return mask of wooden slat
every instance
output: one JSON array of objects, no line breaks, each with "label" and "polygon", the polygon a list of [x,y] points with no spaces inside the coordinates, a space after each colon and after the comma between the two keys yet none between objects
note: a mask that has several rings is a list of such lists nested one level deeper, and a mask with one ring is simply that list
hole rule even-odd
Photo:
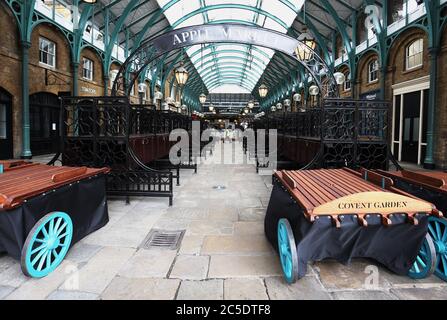
[{"label": "wooden slat", "polygon": [[74,168],[74,169],[55,174],[52,176],[51,180],[56,183],[65,181],[70,179],[77,178],[80,176],[81,176],[87,172],[87,168],[85,167],[81,167],[79,168]]},{"label": "wooden slat", "polygon": [[32,197],[74,182],[93,176],[100,174],[104,174],[109,172],[109,168],[91,169],[83,167],[79,168],[71,167],[57,167],[40,164],[36,164],[32,166],[25,165],[14,170],[6,172],[0,175],[0,209],[10,209],[20,205],[23,201]]}]

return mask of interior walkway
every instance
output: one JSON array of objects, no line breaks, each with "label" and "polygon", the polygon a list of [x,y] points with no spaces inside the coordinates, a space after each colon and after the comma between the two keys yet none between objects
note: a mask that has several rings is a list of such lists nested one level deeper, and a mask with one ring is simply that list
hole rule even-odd
[{"label": "interior walkway", "polygon": [[[419,281],[397,276],[365,260],[358,260],[348,266],[329,261],[310,265],[308,275],[293,285],[288,285],[282,280],[279,259],[265,238],[263,232],[263,221],[271,189],[271,176],[257,176],[254,163],[244,163],[241,144],[217,144],[213,156],[200,166],[197,175],[190,170],[182,170],[182,187],[176,187],[173,207],[168,207],[166,199],[146,198],[132,199],[130,206],[121,200],[109,200],[110,222],[103,228],[87,237],[73,247],[60,267],[45,279],[29,279],[22,274],[19,263],[7,256],[0,256],[0,299],[7,299],[447,299],[447,284],[434,277]],[[140,248],[149,231],[154,228],[169,230],[187,230],[178,251]],[[225,186],[221,191],[213,186]]]}]

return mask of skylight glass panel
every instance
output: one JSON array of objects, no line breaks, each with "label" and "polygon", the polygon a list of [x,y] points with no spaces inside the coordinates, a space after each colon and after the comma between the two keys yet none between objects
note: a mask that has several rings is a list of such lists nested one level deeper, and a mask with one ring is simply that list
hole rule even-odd
[{"label": "skylight glass panel", "polygon": [[[304,0],[288,0],[288,5],[278,0],[185,0],[181,0],[165,11],[165,15],[171,25],[176,24],[175,28],[204,24],[205,21],[214,23],[231,21],[263,26],[263,27],[285,33],[294,21],[298,11],[302,8]],[[215,87],[226,88],[221,85],[229,82],[245,86],[244,92],[248,88],[252,89],[258,80],[273,56],[275,51],[266,48],[241,44],[213,44],[205,45],[202,53],[200,44],[185,50],[201,76],[206,76],[206,83]],[[192,15],[183,22],[178,23],[183,17],[202,8],[202,6],[207,6],[210,10]],[[172,0],[156,0],[161,8],[168,5]],[[263,10],[264,14],[255,11]],[[268,13],[274,16],[266,17]],[[231,92],[238,92],[236,89]]]},{"label": "skylight glass panel", "polygon": [[[197,0],[198,1],[193,0],[189,0],[187,1],[180,1],[166,10],[164,14],[170,23],[172,25],[178,21],[178,20],[194,11],[199,10],[200,8],[200,2]],[[189,24],[189,23],[185,25],[192,25],[195,23]],[[200,13],[198,16],[201,17]],[[187,20],[193,20],[191,19],[193,18],[189,19]],[[202,22],[200,23],[203,23],[203,19]]]},{"label": "skylight glass panel", "polygon": [[254,16],[254,12],[242,9],[230,8],[232,9],[226,8],[224,9],[220,9],[212,10],[208,11],[208,15],[210,23],[211,22],[215,22],[221,20],[233,20],[246,21],[250,22],[253,21]]},{"label": "skylight glass panel", "polygon": [[267,18],[264,24],[264,27],[268,29],[274,30],[282,33],[286,33],[287,31],[287,29],[286,29],[282,26],[276,22],[269,18]]},{"label": "skylight glass panel", "polygon": [[239,86],[235,84],[225,84],[223,85],[218,85],[210,91],[212,92],[210,93],[250,93],[247,89]]}]

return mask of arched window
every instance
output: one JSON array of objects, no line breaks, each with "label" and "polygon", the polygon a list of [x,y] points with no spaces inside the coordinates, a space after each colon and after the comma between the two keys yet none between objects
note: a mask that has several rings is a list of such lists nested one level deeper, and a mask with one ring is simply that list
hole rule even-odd
[{"label": "arched window", "polygon": [[409,70],[423,65],[423,39],[421,38],[412,42],[407,46],[406,51],[406,70]]},{"label": "arched window", "polygon": [[350,91],[351,89],[351,74],[350,72],[346,72],[345,74],[344,91]]},{"label": "arched window", "polygon": [[368,65],[368,82],[370,83],[375,81],[378,80],[378,74],[379,66],[378,61],[377,59],[373,59]]}]

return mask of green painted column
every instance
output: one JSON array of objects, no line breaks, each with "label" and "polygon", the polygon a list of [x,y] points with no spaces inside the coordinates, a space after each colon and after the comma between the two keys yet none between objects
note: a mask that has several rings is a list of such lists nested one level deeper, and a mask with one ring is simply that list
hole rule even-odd
[{"label": "green painted column", "polygon": [[104,96],[108,96],[109,81],[109,77],[108,75],[104,75],[103,77],[104,87]]},{"label": "green painted column", "polygon": [[22,57],[22,148],[21,159],[31,159],[32,155],[30,145],[30,127],[29,104],[29,50],[31,46],[31,42],[25,41],[21,41]]},{"label": "green painted column", "polygon": [[79,62],[72,62],[73,81],[72,88],[72,95],[74,96],[78,96],[79,92],[78,87],[79,69]]},{"label": "green painted column", "polygon": [[435,169],[434,152],[434,142],[435,116],[436,110],[437,88],[437,73],[439,49],[438,47],[429,47],[430,65],[430,89],[427,122],[427,139],[426,156],[424,162],[424,167],[427,169]]}]

